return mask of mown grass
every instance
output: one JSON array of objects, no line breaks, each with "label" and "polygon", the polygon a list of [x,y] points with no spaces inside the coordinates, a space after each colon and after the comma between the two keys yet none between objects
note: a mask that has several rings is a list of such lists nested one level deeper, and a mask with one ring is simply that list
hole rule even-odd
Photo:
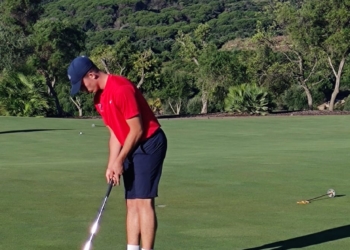
[{"label": "mown grass", "polygon": [[[350,220],[348,214],[350,189],[349,185],[350,173],[348,165],[350,144],[350,116],[326,116],[322,117],[270,117],[252,118],[160,120],[170,142],[157,201],[157,208],[159,227],[156,242],[156,249],[240,249],[291,249],[295,248],[316,249],[348,249],[350,244]],[[2,118],[0,120],[0,210],[0,249],[8,250],[80,249],[89,234],[88,230],[95,217],[104,196],[107,186],[104,179],[104,173],[108,151],[107,145],[108,133],[99,120],[48,119],[40,118]],[[125,211],[122,187],[116,187],[112,191],[102,218],[100,230],[94,241],[94,250],[125,249]],[[296,201],[314,197],[325,193],[330,188],[334,188],[340,197],[320,200],[307,205],[297,205]]]}]

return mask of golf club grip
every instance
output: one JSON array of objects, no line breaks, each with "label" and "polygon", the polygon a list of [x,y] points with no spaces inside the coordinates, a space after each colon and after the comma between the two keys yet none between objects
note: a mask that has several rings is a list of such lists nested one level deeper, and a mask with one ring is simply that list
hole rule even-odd
[{"label": "golf club grip", "polygon": [[111,191],[113,187],[113,180],[110,180],[106,195],[107,198],[109,196]]}]

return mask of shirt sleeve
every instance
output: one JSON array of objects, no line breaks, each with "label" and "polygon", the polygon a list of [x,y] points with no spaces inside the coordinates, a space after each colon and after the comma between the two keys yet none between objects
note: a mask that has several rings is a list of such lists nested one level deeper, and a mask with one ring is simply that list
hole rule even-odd
[{"label": "shirt sleeve", "polygon": [[126,120],[134,117],[140,114],[140,112],[138,104],[136,97],[136,93],[135,89],[131,86],[125,85],[127,86],[121,86],[115,96],[115,101],[117,108],[119,108],[121,112]]}]

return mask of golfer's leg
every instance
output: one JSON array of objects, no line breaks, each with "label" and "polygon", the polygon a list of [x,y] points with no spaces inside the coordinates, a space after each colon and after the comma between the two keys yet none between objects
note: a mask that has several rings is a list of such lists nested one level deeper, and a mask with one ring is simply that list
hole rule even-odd
[{"label": "golfer's leg", "polygon": [[162,172],[162,168],[167,148],[167,142],[164,133],[161,131],[149,139],[139,147],[135,152],[133,160],[134,164],[134,182],[135,197],[138,203],[138,211],[140,226],[142,248],[148,250],[153,249],[157,225],[157,220],[155,212],[154,200],[158,195],[158,187]]},{"label": "golfer's leg", "polygon": [[154,198],[150,199],[137,199],[139,211],[140,227],[141,234],[142,248],[145,249],[153,249],[154,245],[157,226],[157,220],[154,205]]},{"label": "golfer's leg", "polygon": [[140,227],[140,223],[138,209],[138,204],[136,199],[128,199],[126,200],[127,212],[126,222],[127,240],[127,244],[130,245],[139,245],[140,243],[140,232],[141,234]]}]

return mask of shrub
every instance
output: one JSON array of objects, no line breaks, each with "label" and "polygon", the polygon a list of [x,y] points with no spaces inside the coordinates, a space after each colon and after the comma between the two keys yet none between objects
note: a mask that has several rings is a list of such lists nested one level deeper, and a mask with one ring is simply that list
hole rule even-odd
[{"label": "shrub", "polygon": [[345,101],[343,108],[344,111],[350,111],[350,96],[348,96]]},{"label": "shrub", "polygon": [[200,95],[196,95],[196,96],[190,99],[187,104],[187,113],[190,114],[199,114],[201,112],[202,104],[201,98]]},{"label": "shrub", "polygon": [[234,86],[229,88],[229,92],[225,100],[225,110],[230,112],[234,112],[254,114],[264,115],[271,111],[274,106],[272,102],[270,94],[263,88],[258,86],[255,84],[240,84],[242,85]]},{"label": "shrub", "polygon": [[288,111],[303,110],[308,109],[308,106],[307,97],[304,90],[299,86],[295,85],[285,91],[282,96],[283,103],[286,109],[290,110]]}]

